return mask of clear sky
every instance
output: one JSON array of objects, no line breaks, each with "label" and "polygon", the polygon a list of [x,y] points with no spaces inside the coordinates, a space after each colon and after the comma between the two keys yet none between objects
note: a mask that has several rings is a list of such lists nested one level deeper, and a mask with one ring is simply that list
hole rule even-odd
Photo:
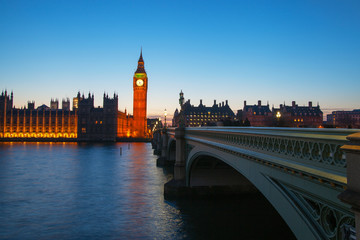
[{"label": "clear sky", "polygon": [[276,107],[283,102],[290,105],[294,99],[299,105],[307,105],[309,101],[318,102],[325,114],[330,110],[360,108],[360,0],[308,0],[260,1],[256,0],[242,1],[189,1],[182,0],[160,1],[98,1],[34,0],[30,1],[0,0],[0,90],[14,91],[15,107],[25,106],[28,100],[35,100],[36,106],[49,103],[51,98],[73,98],[79,92],[94,93],[96,106],[101,105],[104,91],[110,94],[119,93],[119,110],[132,112],[132,80],[142,45],[146,71],[149,78],[148,101],[148,116],[162,115],[166,107],[170,116],[178,105],[179,91],[183,90],[186,99],[191,99],[192,104],[198,105],[201,98],[205,105],[212,105],[215,98],[218,102],[229,100],[230,107],[235,111],[243,107],[244,99],[249,104],[256,104],[259,99]]}]

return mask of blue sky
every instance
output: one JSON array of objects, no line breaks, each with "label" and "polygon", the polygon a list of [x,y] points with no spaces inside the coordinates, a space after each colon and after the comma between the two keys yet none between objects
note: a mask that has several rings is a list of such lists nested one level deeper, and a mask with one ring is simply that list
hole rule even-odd
[{"label": "blue sky", "polygon": [[148,116],[162,115],[165,107],[171,115],[178,106],[178,95],[181,89],[194,105],[198,105],[201,98],[206,105],[212,105],[215,98],[218,102],[229,100],[230,107],[235,111],[243,107],[244,99],[249,104],[256,104],[258,99],[276,106],[284,102],[289,105],[294,100],[300,105],[307,105],[309,101],[318,102],[326,114],[329,110],[360,108],[360,1],[338,1],[329,0],[275,1],[121,1],[35,1],[0,0],[0,88],[14,91],[16,107],[24,106],[28,100],[35,100],[37,106],[49,103],[51,98],[73,98],[77,92],[94,93],[96,106],[101,105],[104,91],[112,95],[114,91],[119,94],[119,109],[132,112],[132,80],[142,45],[146,71],[149,78],[148,101]]}]

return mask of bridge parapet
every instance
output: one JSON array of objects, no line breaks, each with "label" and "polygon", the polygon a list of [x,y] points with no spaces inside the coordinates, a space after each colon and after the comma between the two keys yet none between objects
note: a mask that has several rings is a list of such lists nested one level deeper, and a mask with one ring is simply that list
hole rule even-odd
[{"label": "bridge parapet", "polygon": [[[204,144],[207,140],[212,145],[216,144],[224,146],[230,146],[244,150],[248,150],[254,153],[260,153],[279,158],[286,159],[288,167],[295,166],[289,163],[298,163],[298,170],[304,174],[308,173],[317,174],[321,174],[315,170],[320,168],[323,173],[325,168],[328,173],[333,173],[337,175],[336,180],[343,184],[346,184],[346,156],[341,147],[349,142],[345,137],[360,130],[338,129],[305,129],[283,128],[237,128],[217,127],[215,128],[186,128],[185,133],[185,138],[189,140],[203,140]],[[273,164],[280,163],[275,158]],[[305,167],[311,165],[311,169]]]},{"label": "bridge parapet", "polygon": [[[348,159],[348,166],[347,170],[348,186],[347,190],[341,193],[338,197],[344,202],[350,204],[355,215],[356,231],[358,240],[360,239],[360,179],[360,133],[356,133],[347,137],[350,141],[348,144],[343,146],[342,149],[346,152]],[[347,230],[350,237],[351,235],[351,230]]]}]

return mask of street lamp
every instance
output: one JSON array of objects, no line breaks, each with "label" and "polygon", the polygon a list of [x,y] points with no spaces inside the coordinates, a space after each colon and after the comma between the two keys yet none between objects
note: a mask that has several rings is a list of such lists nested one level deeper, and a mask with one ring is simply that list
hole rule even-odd
[{"label": "street lamp", "polygon": [[165,123],[164,124],[166,130],[166,120],[167,112],[165,108],[164,115],[165,119]]},{"label": "street lamp", "polygon": [[277,121],[277,126],[280,127],[280,121],[281,115],[280,111],[277,111],[276,115]]},{"label": "street lamp", "polygon": [[276,116],[278,120],[281,116],[281,113],[278,111],[276,115]]}]

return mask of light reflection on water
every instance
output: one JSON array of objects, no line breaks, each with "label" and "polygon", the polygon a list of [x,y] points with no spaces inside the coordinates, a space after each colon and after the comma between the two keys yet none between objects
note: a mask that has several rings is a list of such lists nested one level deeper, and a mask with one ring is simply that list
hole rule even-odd
[{"label": "light reflection on water", "polygon": [[[0,143],[0,239],[151,239],[207,239],[212,238],[263,239],[273,235],[278,239],[289,239],[289,233],[281,229],[281,224],[263,227],[274,219],[279,222],[264,202],[252,199],[220,200],[186,200],[170,202],[163,200],[163,184],[170,179],[171,175],[166,169],[156,167],[156,157],[152,153],[151,145],[146,143],[89,144],[65,143]],[[261,214],[248,210],[252,208],[260,208]],[[257,224],[262,226],[259,234]]]}]

